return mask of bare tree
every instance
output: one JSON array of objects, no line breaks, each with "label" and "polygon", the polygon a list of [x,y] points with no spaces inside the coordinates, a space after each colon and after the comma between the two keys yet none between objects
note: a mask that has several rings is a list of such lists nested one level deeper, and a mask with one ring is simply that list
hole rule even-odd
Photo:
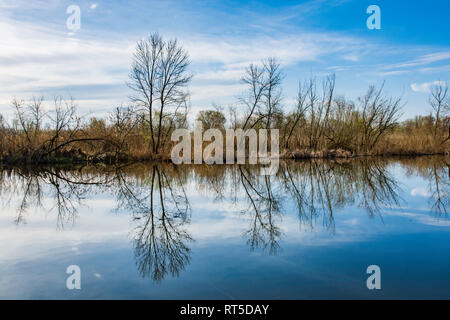
[{"label": "bare tree", "polygon": [[[440,128],[442,124],[442,118],[446,116],[450,111],[450,104],[449,87],[448,83],[443,83],[439,82],[439,83],[431,88],[431,94],[430,92],[429,102],[434,112],[435,121],[434,126],[434,134],[436,140],[438,135]],[[449,135],[450,137],[450,130]]]},{"label": "bare tree", "polygon": [[281,103],[282,97],[282,92],[281,88],[282,76],[280,69],[280,65],[275,58],[270,58],[263,62],[264,68],[266,75],[267,89],[264,95],[265,100],[264,102],[265,110],[264,115],[267,119],[266,120],[266,129],[270,129],[273,116],[280,112]]},{"label": "bare tree", "polygon": [[[49,114],[49,118],[51,126],[53,132],[53,136],[49,139],[48,144],[45,148],[49,154],[58,150],[64,146],[61,142],[61,140],[65,140],[70,143],[74,139],[80,128],[81,119],[76,116],[76,106],[74,101],[72,98],[68,101],[64,101],[61,97],[54,97],[54,106],[53,110]],[[64,139],[63,135],[66,135],[65,139]]]},{"label": "bare tree", "polygon": [[282,74],[280,70],[280,64],[272,57],[263,61],[261,66],[252,64],[247,68],[241,81],[248,86],[248,91],[246,95],[241,98],[241,102],[247,107],[247,114],[243,125],[243,129],[252,128],[264,121],[265,123],[265,128],[269,129],[273,118],[279,111],[282,97],[281,94],[281,88]]},{"label": "bare tree", "polygon": [[327,145],[333,149],[339,149],[337,148],[348,150],[355,151],[358,133],[357,134],[358,124],[357,120],[358,118],[356,108],[353,102],[347,100],[343,97],[337,97],[334,101],[329,123],[325,135],[327,140]]},{"label": "bare tree", "polygon": [[295,130],[301,119],[305,118],[307,110],[306,99],[309,93],[309,88],[307,84],[303,85],[300,81],[296,101],[296,106],[294,111],[289,118],[288,126],[290,128],[287,134],[287,138],[285,140],[285,148],[288,149],[290,141],[293,135],[294,130]]},{"label": "bare tree", "polygon": [[33,97],[31,103],[29,104],[29,108],[32,116],[34,133],[35,136],[39,134],[43,120],[46,115],[46,112],[45,112],[42,104],[44,99],[44,97],[42,96],[38,98],[37,97]]},{"label": "bare tree", "polygon": [[[190,62],[189,61],[188,53],[182,48],[176,40],[164,41],[160,35],[155,33],[145,39],[138,41],[133,58],[132,68],[129,78],[129,87],[134,91],[134,95],[130,98],[145,112],[144,120],[149,126],[152,151],[157,155],[164,140],[163,134],[167,134],[176,122],[175,120],[180,117],[180,113],[186,113],[186,109],[188,96],[188,92],[185,90],[192,77],[187,71]],[[164,125],[169,126],[164,133]]]},{"label": "bare tree", "polygon": [[[3,116],[3,115],[0,114],[0,160],[3,155],[2,153],[4,152],[5,148],[6,137],[8,132],[7,124]],[[9,134],[8,135],[9,137]]]},{"label": "bare tree", "polygon": [[393,129],[400,116],[401,107],[401,98],[388,98],[383,94],[384,82],[378,91],[373,85],[368,90],[365,96],[359,99],[361,106],[360,114],[361,120],[360,122],[362,127],[361,138],[362,140],[360,146],[367,152],[373,149],[383,135],[388,131]]},{"label": "bare tree", "polygon": [[255,116],[258,110],[262,107],[263,99],[264,94],[267,88],[267,84],[264,80],[264,69],[256,65],[252,64],[246,69],[244,77],[243,75],[242,82],[248,86],[248,92],[246,96],[241,98],[242,103],[248,108],[246,118],[242,127],[245,131],[249,126],[252,127],[254,126],[250,124],[251,119]]},{"label": "bare tree", "polygon": [[324,134],[325,129],[328,123],[334,95],[335,81],[335,75],[330,75],[324,79],[322,86],[322,94],[317,93],[317,87],[314,79],[310,80],[308,89],[309,97],[308,106],[310,123],[309,146],[312,150],[318,150],[320,142]]},{"label": "bare tree", "polygon": [[112,124],[113,128],[113,133],[110,138],[114,141],[115,153],[117,157],[129,150],[130,144],[130,137],[133,132],[137,126],[138,122],[136,116],[134,108],[130,106],[126,107],[116,107],[110,115],[109,119]]},{"label": "bare tree", "polygon": [[[105,137],[89,137],[83,132],[81,124],[82,120],[76,113],[76,105],[73,99],[66,100],[61,97],[54,97],[52,110],[44,113],[43,98],[34,98],[27,104],[22,100],[14,99],[12,103],[15,113],[15,119],[9,135],[10,152],[19,156],[19,160],[27,162],[41,162],[47,159],[52,155],[59,153],[68,147],[72,147],[75,143],[90,143],[96,141],[105,141]],[[46,130],[41,130],[41,126],[45,123]]]}]

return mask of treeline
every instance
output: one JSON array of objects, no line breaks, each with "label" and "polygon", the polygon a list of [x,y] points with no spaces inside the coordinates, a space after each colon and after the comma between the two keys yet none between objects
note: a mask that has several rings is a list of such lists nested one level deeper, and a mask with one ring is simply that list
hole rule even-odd
[{"label": "treeline", "polygon": [[[385,95],[384,84],[379,87],[372,86],[357,101],[351,101],[335,93],[335,76],[331,75],[322,79],[312,78],[300,83],[294,106],[283,101],[282,82],[284,77],[279,63],[272,57],[257,64],[252,64],[246,68],[242,80],[247,89],[233,106],[212,108],[199,113],[196,120],[202,121],[204,131],[210,128],[227,129],[279,129],[282,156],[286,158],[330,157],[347,157],[359,155],[400,155],[441,154],[449,152],[450,120],[450,99],[449,86],[442,82],[432,87],[428,107],[430,115],[399,122],[403,105],[401,98]],[[8,122],[0,114],[0,156],[3,162],[47,163],[52,162],[111,162],[137,160],[169,159],[173,145],[171,134],[176,128],[188,128],[189,95],[188,85],[192,77],[188,70],[190,61],[188,54],[176,40],[165,41],[157,33],[138,42],[134,54],[128,85],[133,92],[129,106],[114,108],[106,119],[78,117],[74,100],[57,97],[50,104],[42,98],[33,98],[29,101],[13,100],[14,117]]]}]

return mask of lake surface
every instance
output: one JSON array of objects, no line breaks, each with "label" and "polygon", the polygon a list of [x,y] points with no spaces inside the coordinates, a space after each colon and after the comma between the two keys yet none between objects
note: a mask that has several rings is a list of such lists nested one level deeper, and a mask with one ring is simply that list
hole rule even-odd
[{"label": "lake surface", "polygon": [[[64,168],[51,167],[31,168],[3,168],[0,173],[0,299],[304,299],[315,298],[338,299],[367,299],[450,298],[450,221],[448,216],[450,192],[450,159],[443,157],[422,157],[413,159],[360,159],[337,161],[310,161],[281,163],[277,176],[260,176],[258,167],[251,166],[177,166],[166,164],[136,164],[132,165]],[[70,290],[66,288],[67,268],[75,264],[81,269],[81,290]],[[369,265],[378,265],[381,271],[381,290],[369,290],[366,285]]]}]

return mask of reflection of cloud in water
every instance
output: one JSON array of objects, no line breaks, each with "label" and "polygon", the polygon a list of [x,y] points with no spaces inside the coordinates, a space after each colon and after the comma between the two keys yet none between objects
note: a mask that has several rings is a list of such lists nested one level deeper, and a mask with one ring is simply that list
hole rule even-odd
[{"label": "reflection of cloud in water", "polygon": [[411,196],[415,196],[430,197],[431,195],[431,194],[427,188],[415,188],[411,190],[410,194]]},{"label": "reflection of cloud in water", "polygon": [[409,219],[417,223],[430,226],[441,227],[450,227],[450,220],[443,218],[442,219],[438,218],[425,214],[416,213],[401,211],[396,211],[392,210],[385,213],[388,215],[403,217]]}]

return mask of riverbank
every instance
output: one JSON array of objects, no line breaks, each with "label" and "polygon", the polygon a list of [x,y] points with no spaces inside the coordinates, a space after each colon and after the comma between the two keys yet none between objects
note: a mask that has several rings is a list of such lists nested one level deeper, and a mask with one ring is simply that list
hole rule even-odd
[{"label": "riverbank", "polygon": [[350,151],[341,149],[334,150],[334,149],[329,150],[325,149],[320,151],[314,151],[303,149],[304,150],[287,151],[283,152],[280,156],[281,159],[323,159],[342,158],[371,157],[405,157],[428,156],[435,156],[450,155],[450,151],[443,152],[423,152],[417,151],[409,152],[411,151],[405,152],[392,151],[369,153],[354,153]]},{"label": "riverbank", "polygon": [[[72,152],[64,152],[54,156],[42,158],[37,161],[35,161],[28,157],[12,156],[6,156],[0,159],[0,164],[5,165],[73,165],[100,164],[104,164],[108,165],[121,163],[146,162],[172,162],[171,158],[169,154],[153,155],[148,155],[140,157],[126,156],[118,156],[111,154],[89,155]],[[338,149],[326,149],[318,151],[314,151],[305,149],[300,150],[284,151],[280,154],[279,159],[286,160],[331,159],[346,159],[366,157],[411,157],[434,156],[450,156],[450,151],[433,153],[427,152],[392,152],[388,151],[384,152],[368,153],[355,153],[348,150]]]}]

